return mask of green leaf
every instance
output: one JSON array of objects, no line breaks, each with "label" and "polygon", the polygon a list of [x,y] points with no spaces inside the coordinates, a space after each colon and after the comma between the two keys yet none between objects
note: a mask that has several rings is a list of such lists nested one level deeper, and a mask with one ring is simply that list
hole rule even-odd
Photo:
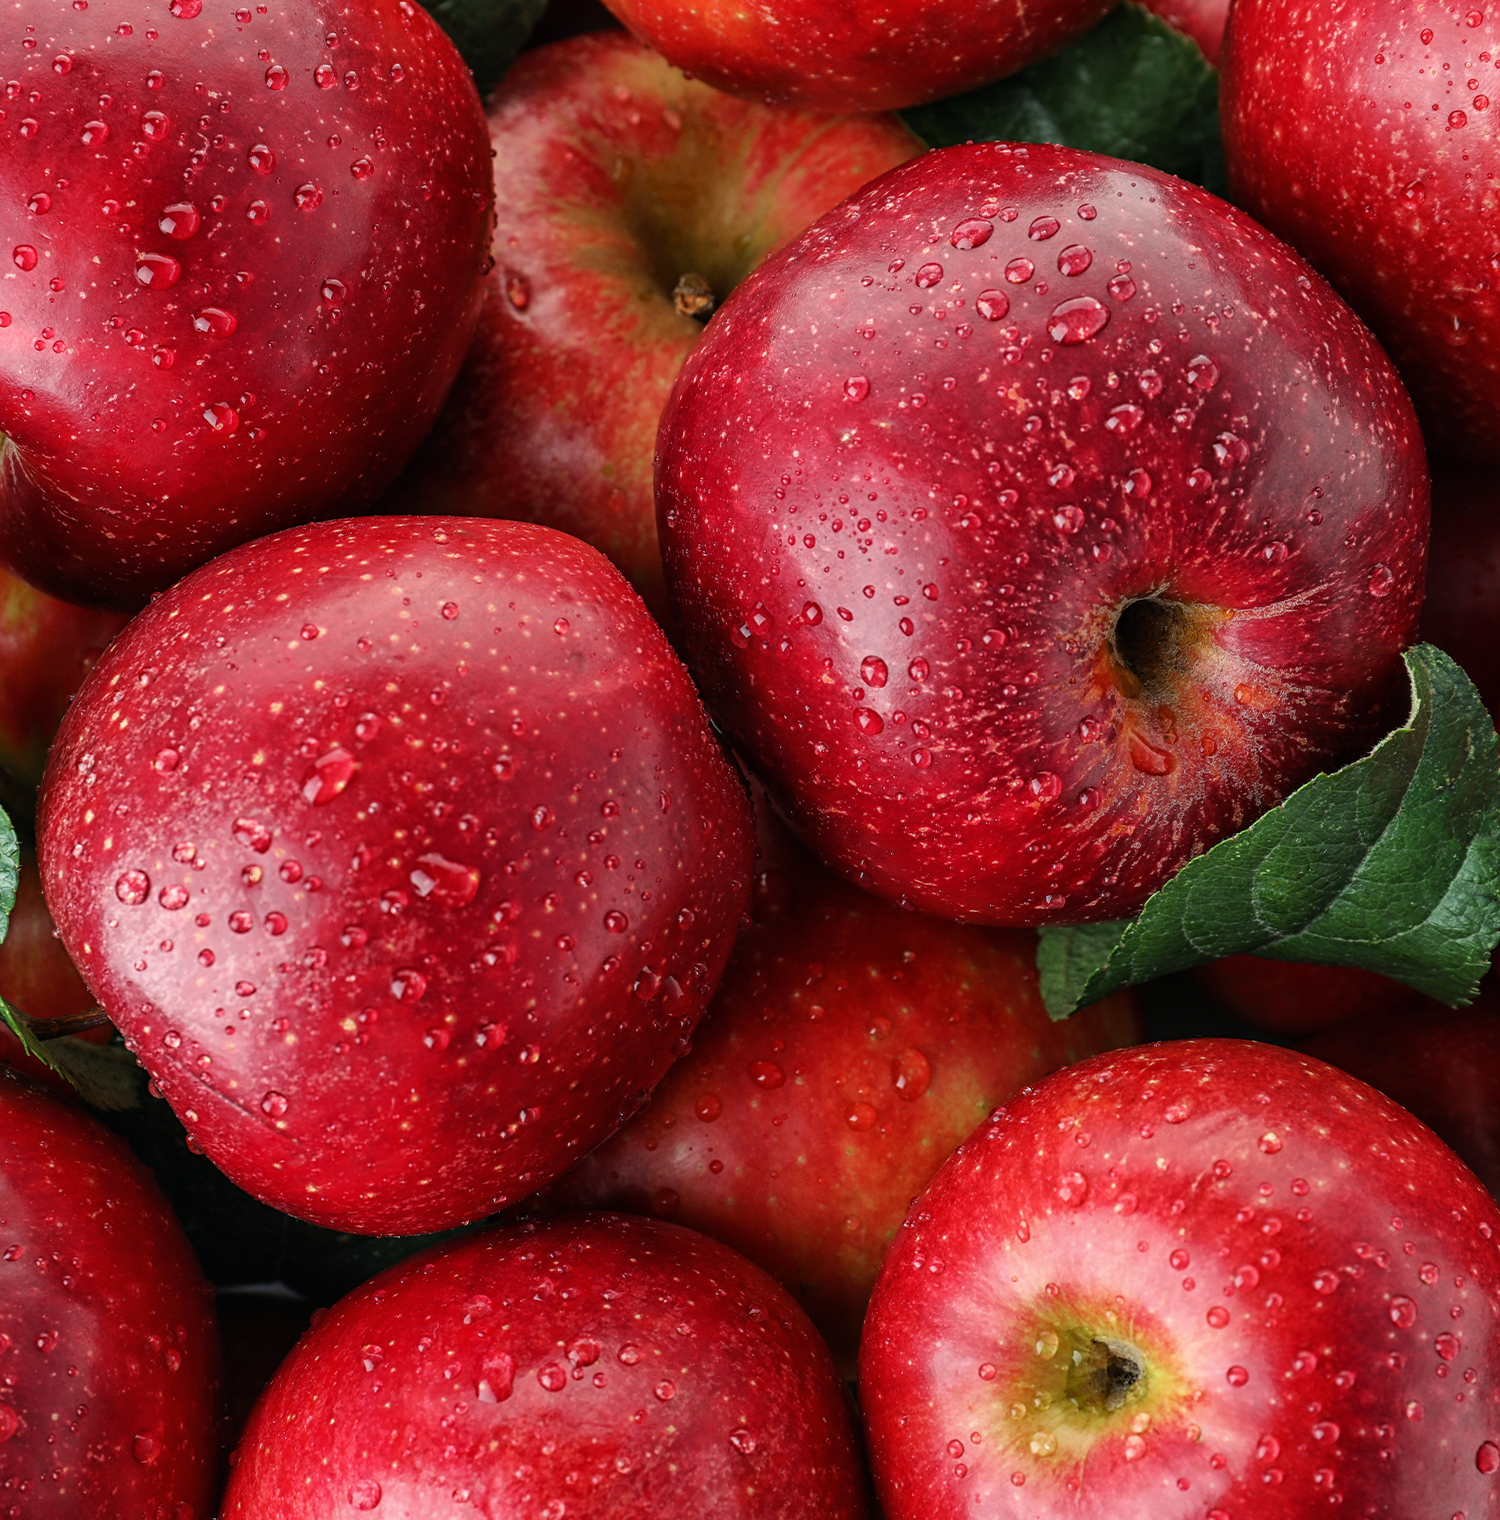
[{"label": "green leaf", "polygon": [[97,1111],[114,1112],[139,1106],[142,1075],[136,1059],[120,1046],[102,1046],[70,1036],[44,1040],[38,1038],[28,1017],[0,996],[0,1020],[14,1033],[26,1053],[68,1081],[81,1099]]},{"label": "green leaf", "polygon": [[1406,653],[1413,703],[1409,721],[1382,740],[1368,756],[1332,774],[1319,775],[1248,827],[1188,863],[1126,924],[1045,927],[1038,954],[1044,999],[1053,1018],[1061,1018],[1117,989],[1241,952],[1298,962],[1361,967],[1392,977],[1455,1007],[1473,999],[1500,935],[1500,740],[1473,684],[1449,656],[1424,643]]},{"label": "green leaf", "polygon": [[8,931],[10,914],[15,902],[19,884],[20,864],[20,846],[15,829],[8,814],[0,807],[0,942]]},{"label": "green leaf", "polygon": [[488,93],[510,67],[546,8],[548,0],[427,0],[426,8],[453,41],[474,75],[477,87],[482,95]]},{"label": "green leaf", "polygon": [[1061,144],[1148,165],[1191,181],[1222,196],[1227,194],[1218,116],[1218,75],[1193,42],[1138,5],[1126,2],[1110,13],[1100,25],[1056,55],[995,84],[902,113],[908,125],[932,148],[974,141],[1011,141]]}]

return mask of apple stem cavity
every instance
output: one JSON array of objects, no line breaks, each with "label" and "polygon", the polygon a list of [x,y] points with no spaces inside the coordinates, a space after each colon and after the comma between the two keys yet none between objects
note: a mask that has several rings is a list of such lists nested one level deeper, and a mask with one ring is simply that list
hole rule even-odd
[{"label": "apple stem cavity", "polygon": [[1127,697],[1166,698],[1179,680],[1189,675],[1192,651],[1211,625],[1225,616],[1219,608],[1171,601],[1155,593],[1129,600],[1121,607],[1108,639],[1108,664],[1116,687]]},{"label": "apple stem cavity", "polygon": [[702,275],[692,271],[686,271],[679,276],[672,290],[672,299],[675,309],[682,315],[706,321],[716,307],[716,298],[710,282]]},{"label": "apple stem cavity", "polygon": [[1082,1411],[1088,1413],[1115,1413],[1128,1402],[1137,1402],[1146,1396],[1148,1385],[1145,1357],[1137,1348],[1125,1342],[1105,1337],[1093,1337],[1074,1346],[1066,1386],[1066,1396]]}]

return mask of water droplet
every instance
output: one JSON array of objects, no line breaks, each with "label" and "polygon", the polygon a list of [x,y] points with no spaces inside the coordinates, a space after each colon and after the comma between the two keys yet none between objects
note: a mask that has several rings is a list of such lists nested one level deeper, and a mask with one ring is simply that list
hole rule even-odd
[{"label": "water droplet", "polygon": [[756,1060],[749,1063],[747,1071],[752,1081],[759,1087],[769,1090],[780,1088],[785,1082],[785,1073],[782,1067],[774,1062],[766,1060]]},{"label": "water droplet", "polygon": [[169,11],[175,18],[185,20],[194,19],[202,12],[202,0],[170,0]]},{"label": "water droplet", "polygon": [[1418,1306],[1411,1298],[1404,1296],[1397,1296],[1391,1299],[1389,1307],[1389,1317],[1398,1328],[1405,1329],[1411,1328],[1415,1324],[1418,1317]]},{"label": "water droplet", "polygon": [[1087,271],[1092,262],[1092,251],[1082,245],[1072,245],[1063,249],[1058,255],[1057,266],[1062,274],[1071,277],[1080,275]]},{"label": "water droplet", "polygon": [[677,1390],[675,1383],[669,1379],[663,1379],[656,1384],[653,1391],[657,1399],[664,1402],[670,1401],[675,1397]]},{"label": "water droplet", "polygon": [[109,137],[109,127],[103,120],[92,120],[84,124],[81,135],[81,141],[84,146],[102,147]]},{"label": "water droplet", "polygon": [[268,88],[277,91],[285,90],[289,82],[289,71],[283,66],[275,63],[267,69],[265,76],[265,83]]},{"label": "water droplet", "polygon": [[1134,431],[1144,419],[1144,410],[1136,405],[1127,403],[1113,408],[1105,419],[1104,427],[1110,431],[1119,434],[1126,434]]},{"label": "water droplet", "polygon": [[375,166],[370,158],[362,157],[351,164],[351,175],[357,180],[364,181],[373,175]]},{"label": "water droplet", "polygon": [[[1129,472],[1123,484],[1123,489],[1126,494],[1137,500],[1143,500],[1150,494],[1152,487],[1152,477],[1144,469],[1136,468]],[[1097,556],[1107,558],[1107,556]]]},{"label": "water droplet", "polygon": [[866,686],[876,688],[884,687],[888,680],[888,668],[885,661],[875,656],[868,656],[861,662],[861,676]]},{"label": "water droplet", "polygon": [[1042,772],[1030,778],[1028,785],[1028,791],[1033,798],[1040,801],[1053,801],[1060,795],[1062,784],[1060,778],[1053,772]]},{"label": "water droplet", "polygon": [[220,308],[210,307],[198,311],[193,318],[193,327],[198,332],[220,337],[231,336],[237,329],[237,319],[233,314]]},{"label": "water droplet", "polygon": [[1315,1274],[1312,1280],[1312,1285],[1315,1291],[1321,1295],[1327,1296],[1336,1291],[1340,1284],[1340,1278],[1336,1272],[1329,1270],[1324,1270]]},{"label": "water droplet", "polygon": [[117,898],[123,903],[134,906],[145,902],[150,892],[150,879],[144,871],[137,869],[124,871],[116,880],[115,891]]},{"label": "water droplet", "polygon": [[1197,355],[1188,362],[1187,377],[1189,383],[1196,388],[1205,391],[1212,389],[1219,379],[1220,372],[1216,364],[1205,355]]},{"label": "water droplet", "polygon": [[294,202],[299,209],[306,210],[316,209],[321,203],[323,198],[323,191],[311,181],[298,186],[294,192]]},{"label": "water droplet", "polygon": [[722,1101],[717,1095],[712,1093],[701,1095],[696,1101],[694,1111],[697,1118],[704,1122],[714,1122],[722,1114]]},{"label": "water droplet", "polygon": [[962,221],[956,226],[950,236],[950,242],[956,249],[967,250],[981,246],[989,240],[993,232],[993,223],[984,219],[973,218]]},{"label": "water droplet", "polygon": [[1092,338],[1106,326],[1110,318],[1109,309],[1093,297],[1085,296],[1065,301],[1054,308],[1048,320],[1048,332],[1054,341],[1065,346],[1075,345]]},{"label": "water droplet", "polygon": [[1383,597],[1389,594],[1394,584],[1395,578],[1393,573],[1387,565],[1378,562],[1373,568],[1368,583],[1368,589],[1371,595],[1377,597]]},{"label": "water droplet", "polygon": [[28,245],[18,245],[13,250],[13,260],[17,267],[24,272],[28,272],[34,269],[38,261],[38,255],[35,247]]},{"label": "water droplet", "polygon": [[901,1098],[913,1102],[921,1098],[929,1088],[932,1075],[930,1062],[922,1051],[910,1046],[893,1057],[891,1063],[891,1076],[893,1085]]},{"label": "water droplet", "polygon": [[68,54],[59,54],[54,59],[52,65],[54,71],[60,75],[65,75],[71,72],[73,65],[73,59]]},{"label": "water droplet", "polygon": [[1221,1329],[1227,1326],[1230,1321],[1229,1311],[1221,1305],[1214,1305],[1208,1310],[1206,1315],[1207,1323],[1214,1328]]},{"label": "water droplet", "polygon": [[878,1110],[867,1102],[857,1102],[847,1107],[844,1116],[846,1125],[852,1130],[865,1131],[873,1127],[879,1120]]},{"label": "water droplet", "polygon": [[0,1445],[13,1437],[19,1427],[19,1419],[12,1408],[7,1404],[0,1403]]},{"label": "water droplet", "polygon": [[1087,1178],[1080,1172],[1066,1172],[1059,1178],[1056,1188],[1057,1195],[1061,1202],[1071,1207],[1077,1207],[1085,1201],[1089,1192],[1089,1184]]},{"label": "water droplet", "polygon": [[1060,223],[1056,218],[1049,216],[1042,216],[1035,219],[1028,228],[1028,237],[1035,241],[1045,241],[1056,235],[1060,228]]},{"label": "water droplet", "polygon": [[158,142],[164,139],[169,132],[170,124],[168,117],[162,111],[148,111],[142,116],[139,126],[142,135],[151,141]]},{"label": "water droplet", "polygon": [[138,1463],[149,1464],[155,1461],[161,1452],[161,1441],[154,1434],[142,1432],[135,1435],[132,1441],[132,1455]]},{"label": "water droplet", "polygon": [[884,721],[877,712],[867,707],[857,707],[854,711],[855,721],[861,732],[868,736],[874,736],[880,734],[884,727]]},{"label": "water droplet", "polygon": [[1010,299],[1004,292],[997,289],[987,289],[979,293],[975,303],[977,310],[982,317],[990,321],[998,321],[1007,315],[1010,309]]},{"label": "water droplet", "polygon": [[52,207],[52,197],[47,192],[38,192],[31,197],[28,202],[28,210],[37,215],[46,214]]},{"label": "water droplet", "polygon": [[738,1451],[745,1455],[751,1455],[756,1449],[757,1443],[755,1438],[746,1427],[738,1427],[729,1433],[729,1442]]},{"label": "water droplet", "polygon": [[260,1102],[260,1107],[263,1113],[274,1119],[281,1119],[288,1110],[288,1100],[284,1094],[274,1090],[268,1090],[263,1095]]},{"label": "water droplet", "polygon": [[1038,1456],[1047,1456],[1053,1454],[1057,1448],[1057,1441],[1055,1436],[1052,1432],[1044,1430],[1036,1432],[1029,1440],[1029,1448],[1032,1454]]},{"label": "water droplet", "polygon": [[1235,1365],[1226,1370],[1226,1379],[1231,1386],[1242,1387],[1248,1382],[1249,1376],[1248,1372],[1244,1367]]},{"label": "water droplet", "polygon": [[178,910],[188,905],[189,893],[187,888],[179,884],[175,884],[162,889],[158,896],[158,901],[163,908],[171,911]]},{"label": "water droplet", "polygon": [[257,820],[242,817],[235,820],[232,826],[233,837],[237,843],[258,853],[264,854],[270,847],[273,837],[271,830],[265,825]]},{"label": "water droplet", "polygon": [[916,272],[915,281],[918,287],[926,289],[936,284],[943,276],[943,266],[936,263],[929,263],[921,266]]},{"label": "water droplet", "polygon": [[159,230],[175,239],[184,240],[190,238],[200,229],[201,217],[195,206],[187,202],[181,202],[165,207],[158,221]]},{"label": "water droplet", "polygon": [[1117,274],[1107,282],[1108,293],[1115,299],[1123,302],[1132,299],[1137,288],[1132,278],[1124,274]]},{"label": "water droplet", "polygon": [[302,791],[303,798],[312,805],[325,805],[340,795],[350,783],[357,769],[358,763],[343,747],[336,747],[317,760],[303,780]]},{"label": "water droplet", "polygon": [[180,261],[168,255],[152,253],[138,255],[135,273],[138,283],[153,290],[168,289],[177,284],[181,276],[182,270]]},{"label": "water droplet", "polygon": [[1263,1154],[1273,1155],[1279,1153],[1283,1147],[1283,1141],[1275,1131],[1268,1131],[1259,1136],[1258,1147]]},{"label": "water droplet", "polygon": [[337,82],[336,72],[332,66],[325,62],[317,66],[314,72],[314,79],[319,88],[326,89],[334,87]]},{"label": "water droplet", "polygon": [[844,385],[844,394],[851,401],[863,401],[869,395],[870,385],[868,378],[862,375],[848,377]]},{"label": "water droplet", "polygon": [[372,1511],[380,1505],[383,1493],[380,1483],[371,1478],[364,1478],[353,1481],[347,1492],[348,1502],[355,1509],[361,1511]]},{"label": "water droplet", "polygon": [[478,869],[451,860],[435,852],[419,857],[409,877],[419,896],[433,901],[444,908],[455,909],[466,906],[475,896],[481,881],[481,873]]},{"label": "water droplet", "polygon": [[1475,1461],[1478,1471],[1487,1475],[1500,1471],[1500,1445],[1492,1441],[1485,1441],[1479,1447],[1476,1453]]},{"label": "water droplet", "polygon": [[422,972],[414,968],[399,968],[391,974],[390,990],[393,996],[402,1001],[412,1003],[420,999],[427,990],[427,978]]},{"label": "water droplet", "polygon": [[1218,435],[1213,446],[1216,460],[1222,468],[1242,464],[1248,459],[1250,451],[1249,445],[1242,439],[1231,433],[1225,432]]},{"label": "water droplet", "polygon": [[268,219],[270,214],[269,204],[263,200],[255,200],[250,203],[247,209],[247,217],[254,222],[262,222]]},{"label": "water droplet", "polygon": [[1030,259],[1019,257],[1007,262],[1004,271],[1004,277],[1011,284],[1021,284],[1031,279],[1035,272],[1035,264]]}]

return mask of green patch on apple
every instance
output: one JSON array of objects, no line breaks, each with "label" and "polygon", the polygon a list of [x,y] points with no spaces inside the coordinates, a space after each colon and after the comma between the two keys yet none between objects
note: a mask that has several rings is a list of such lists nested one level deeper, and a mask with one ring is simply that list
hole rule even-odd
[{"label": "green patch on apple", "polygon": [[488,92],[509,69],[546,9],[547,0],[424,0],[425,7],[452,40],[474,75],[476,84],[482,95]]},{"label": "green patch on apple", "polygon": [[1061,144],[1153,166],[1227,197],[1218,112],[1218,75],[1193,42],[1141,7],[1127,0],[1092,30],[1054,56],[993,84],[901,113],[909,126],[932,148],[971,141],[1011,141]]},{"label": "green patch on apple", "polygon": [[1273,959],[1364,968],[1400,980],[1454,1007],[1473,999],[1500,935],[1500,740],[1473,684],[1452,659],[1428,643],[1404,653],[1412,688],[1411,717],[1363,758],[1335,772],[1317,776],[1251,825],[1186,864],[1131,921],[1042,928],[1038,956],[1043,997],[1053,1018],[1062,1018],[1117,989],[1224,957],[1246,952]]}]

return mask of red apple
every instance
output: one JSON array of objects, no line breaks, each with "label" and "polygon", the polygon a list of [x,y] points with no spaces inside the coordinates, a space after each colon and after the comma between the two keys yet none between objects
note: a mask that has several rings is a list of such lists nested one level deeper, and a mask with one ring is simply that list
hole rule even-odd
[{"label": "red apple", "polygon": [[0,553],[28,580],[57,597],[130,609],[219,551],[285,524],[360,510],[378,495],[422,439],[454,378],[478,312],[490,219],[487,135],[473,82],[453,45],[413,0],[284,0],[240,10],[183,0],[126,18],[115,6],[30,0],[6,90],[8,152],[0,163],[0,432],[9,440],[0,463]]},{"label": "red apple", "polygon": [[996,1112],[935,1179],[899,1234],[875,1290],[861,1354],[861,1394],[878,1493],[888,1520],[949,1516],[1140,1520],[1303,1520],[1331,1514],[1366,1517],[1494,1515],[1500,1495],[1500,1211],[1472,1175],[1424,1126],[1372,1089],[1312,1059],[1247,1041],[1208,1040],[1157,1044],[1094,1059],[1057,1074]]},{"label": "red apple", "polygon": [[248,1193],[304,1220],[355,1233],[415,1234],[480,1218],[551,1180],[633,1112],[681,1048],[718,981],[747,895],[752,846],[744,787],[721,753],[686,674],[626,581],[595,551],[545,527],[474,520],[384,518],[297,528],[231,551],[158,598],[107,651],[68,716],[52,755],[39,818],[43,877],[63,943],[200,1148]]},{"label": "red apple", "polygon": [[44,770],[47,750],[70,700],[104,648],[126,620],[118,614],[85,608],[50,598],[0,567],[0,804],[28,816],[35,808],[35,791]]},{"label": "red apple", "polygon": [[319,1520],[360,1510],[410,1518],[466,1514],[614,1520],[864,1520],[866,1486],[841,1388],[828,1354],[800,1309],[769,1277],[724,1246],[673,1225],[615,1215],[591,1215],[481,1234],[430,1251],[386,1271],[344,1299],[302,1341],[251,1415],[225,1497],[224,1520]]},{"label": "red apple", "polygon": [[1337,1066],[1382,1091],[1432,1128],[1474,1171],[1492,1195],[1500,1196],[1500,1009],[1500,992],[1491,976],[1473,1006],[1452,1010],[1430,999],[1419,999],[1414,1006],[1350,1019],[1304,1043],[1306,1053]]},{"label": "red apple", "polygon": [[139,1516],[205,1520],[212,1512],[217,1477],[216,1404],[219,1353],[210,1290],[179,1227],[150,1175],[119,1141],[81,1109],[0,1068],[0,1397],[0,1513],[22,1520],[119,1520]]},{"label": "red apple", "polygon": [[721,300],[765,255],[874,176],[912,157],[922,146],[900,122],[885,116],[840,120],[737,100],[683,75],[621,31],[585,36],[525,54],[489,103],[497,210],[494,266],[476,340],[437,428],[387,500],[397,510],[528,519],[580,535],[615,561],[661,617],[666,615],[652,491],[652,459],[660,413],[679,368],[703,329],[673,292],[688,274],[704,282],[692,299]]},{"label": "red apple", "polygon": [[1222,42],[1230,0],[1140,0],[1145,7],[1196,43],[1209,62],[1217,67],[1220,61]]},{"label": "red apple", "polygon": [[1103,17],[1112,0],[1051,0],[1040,6],[1021,0],[950,0],[945,4],[848,5],[835,0],[760,0],[753,6],[716,0],[609,0],[609,8],[633,31],[676,66],[729,93],[826,112],[897,110],[955,94],[1014,72],[1059,49]]},{"label": "red apple", "polygon": [[[17,893],[0,951],[0,995],[50,1037],[73,1033],[94,1043],[106,1043],[113,1035],[112,1027],[105,1021],[82,1028],[83,1016],[93,1013],[98,1005],[57,937],[54,922],[46,904],[34,855],[24,852],[21,859]],[[9,1028],[0,1023],[0,1061],[72,1097],[75,1091],[68,1080],[27,1053]]]},{"label": "red apple", "polygon": [[1345,1019],[1363,1019],[1430,1001],[1407,985],[1361,968],[1328,966],[1275,960],[1251,955],[1237,955],[1199,965],[1189,974],[1216,1002],[1258,1028],[1294,1037],[1327,1029]]},{"label": "red apple", "polygon": [[1034,934],[953,924],[907,912],[851,887],[800,851],[783,850],[784,861],[760,873],[753,925],[743,930],[709,1016],[644,1110],[558,1182],[551,1195],[559,1203],[656,1213],[715,1236],[757,1262],[797,1296],[842,1363],[852,1371],[868,1296],[881,1260],[910,1203],[947,1157],[995,1105],[1057,1067],[1140,1037],[1134,995],[1118,995],[1061,1023],[1051,1022],[1038,995]]},{"label": "red apple", "polygon": [[1500,717],[1500,486],[1487,470],[1441,462],[1434,464],[1432,532],[1420,635],[1450,654],[1470,676],[1491,713]]},{"label": "red apple", "polygon": [[1332,281],[1375,332],[1402,371],[1434,445],[1494,464],[1500,460],[1500,308],[1494,259],[1500,240],[1500,206],[1490,168],[1500,147],[1500,114],[1489,109],[1500,23],[1496,8],[1431,0],[1327,0],[1311,8],[1297,0],[1237,0],[1226,31],[1221,96],[1226,164],[1236,201],[1297,247]]},{"label": "red apple", "polygon": [[657,481],[666,567],[686,650],[711,708],[821,856],[870,890],[946,916],[1015,925],[1125,917],[1186,860],[1246,824],[1320,769],[1357,757],[1408,703],[1398,655],[1416,625],[1428,526],[1422,442],[1399,380],[1347,307],[1288,250],[1224,202],[1161,173],[1065,148],[998,143],[935,151],[873,183],[768,261],[735,292],[686,364],[663,418]]}]

